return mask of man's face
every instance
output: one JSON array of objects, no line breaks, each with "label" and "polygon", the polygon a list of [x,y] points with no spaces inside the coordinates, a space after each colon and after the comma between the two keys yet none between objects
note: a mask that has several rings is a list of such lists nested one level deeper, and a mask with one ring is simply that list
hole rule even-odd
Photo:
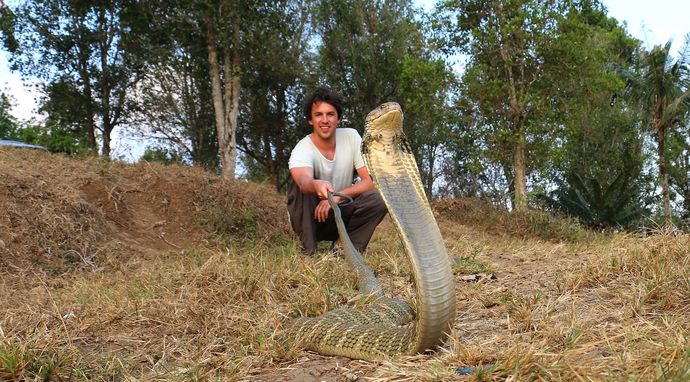
[{"label": "man's face", "polygon": [[311,114],[308,124],[312,125],[314,134],[320,138],[326,140],[328,140],[334,137],[336,127],[340,121],[335,107],[327,102],[317,101],[312,105]]}]

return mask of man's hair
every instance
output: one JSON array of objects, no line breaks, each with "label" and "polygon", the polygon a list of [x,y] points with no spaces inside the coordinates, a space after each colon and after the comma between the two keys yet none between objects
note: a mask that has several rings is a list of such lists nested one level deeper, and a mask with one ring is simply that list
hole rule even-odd
[{"label": "man's hair", "polygon": [[311,117],[312,106],[316,102],[325,102],[333,106],[336,110],[338,119],[341,119],[342,115],[342,98],[335,92],[327,88],[320,87],[305,96],[303,103],[303,113],[308,121]]}]

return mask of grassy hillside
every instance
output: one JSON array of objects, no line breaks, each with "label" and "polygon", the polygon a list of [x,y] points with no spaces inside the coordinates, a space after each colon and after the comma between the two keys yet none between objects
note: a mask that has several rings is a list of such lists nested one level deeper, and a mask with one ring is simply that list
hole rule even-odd
[{"label": "grassy hillside", "polygon": [[[451,341],[443,350],[431,355],[398,358],[375,363],[330,357],[283,347],[277,339],[281,329],[294,317],[321,314],[337,306],[360,304],[354,278],[341,258],[325,252],[311,258],[301,255],[287,225],[285,199],[266,186],[242,182],[225,182],[198,169],[150,164],[129,165],[95,160],[72,159],[40,152],[0,149],[0,380],[210,380],[288,381],[589,380],[687,381],[690,377],[690,236],[652,235],[602,235],[586,232],[572,222],[536,213],[513,215],[472,200],[442,200],[434,206],[454,266],[458,297],[458,313]],[[410,299],[413,293],[409,266],[393,225],[387,218],[377,231],[365,257],[391,295]],[[469,366],[489,366],[468,376],[457,376],[456,369]]]}]

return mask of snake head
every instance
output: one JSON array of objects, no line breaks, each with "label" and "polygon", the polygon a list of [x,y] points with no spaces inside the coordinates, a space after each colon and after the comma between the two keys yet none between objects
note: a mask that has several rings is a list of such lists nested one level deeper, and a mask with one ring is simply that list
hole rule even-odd
[{"label": "snake head", "polygon": [[388,102],[382,104],[368,114],[365,120],[365,131],[374,131],[385,136],[392,136],[398,134],[402,128],[403,120],[403,113],[399,104],[395,102]]}]

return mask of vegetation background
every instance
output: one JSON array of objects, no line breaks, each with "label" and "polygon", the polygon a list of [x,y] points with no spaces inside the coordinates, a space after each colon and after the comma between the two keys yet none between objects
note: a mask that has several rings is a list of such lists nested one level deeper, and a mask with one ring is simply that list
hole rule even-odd
[{"label": "vegetation background", "polygon": [[[454,379],[457,367],[490,365],[467,378],[497,380],[688,380],[690,283],[688,260],[690,205],[690,34],[678,53],[668,43],[645,48],[596,0],[554,0],[438,1],[432,13],[424,13],[411,1],[81,1],[49,0],[0,4],[0,40],[14,70],[39,80],[41,122],[22,122],[11,116],[12,94],[0,94],[0,137],[46,146],[53,154],[0,150],[0,262],[2,269],[0,336],[0,379],[186,380]],[[340,90],[347,102],[343,125],[362,131],[364,115],[382,101],[397,100],[405,110],[405,127],[456,268],[460,312],[451,344],[437,355],[386,361],[378,365],[317,356],[278,346],[275,333],[294,316],[319,314],[337,305],[358,303],[352,281],[340,260],[327,254],[313,260],[300,257],[285,223],[284,198],[289,150],[309,129],[299,111],[302,94],[321,84]],[[410,298],[409,269],[389,221],[380,228],[367,258],[392,294]],[[111,158],[111,139],[115,132],[151,143],[137,165]]]},{"label": "vegetation background", "polygon": [[407,128],[428,197],[478,197],[512,210],[534,207],[566,213],[595,228],[686,227],[690,212],[688,181],[688,110],[690,103],[687,40],[678,53],[671,50],[671,43],[646,48],[597,1],[550,0],[536,1],[441,1],[427,14],[412,1],[313,1],[244,2],[222,1],[166,2],[127,1],[79,2],[53,1],[17,2],[12,8],[2,5],[1,39],[12,69],[39,81],[40,110],[47,118],[40,123],[20,123],[9,114],[11,95],[2,95],[2,136],[45,145],[52,151],[110,157],[113,132],[149,142],[144,158],[200,166],[234,180],[238,163],[245,179],[270,183],[281,193],[287,181],[286,163],[293,144],[309,130],[299,112],[302,94],[321,84],[342,92],[347,102],[344,125],[362,130],[364,115],[381,102],[396,100],[404,107]]}]

